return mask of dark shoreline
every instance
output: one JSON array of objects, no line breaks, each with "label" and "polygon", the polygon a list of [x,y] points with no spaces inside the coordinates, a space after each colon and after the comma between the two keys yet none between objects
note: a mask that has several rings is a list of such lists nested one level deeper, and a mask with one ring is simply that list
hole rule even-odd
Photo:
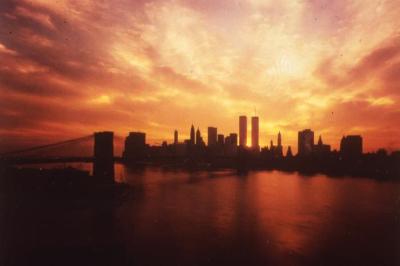
[{"label": "dark shoreline", "polygon": [[178,158],[161,158],[132,162],[123,162],[125,166],[132,169],[139,169],[148,166],[152,166],[163,167],[169,169],[177,169],[191,171],[210,171],[222,169],[227,169],[236,170],[241,173],[246,173],[247,171],[264,170],[277,170],[291,173],[296,172],[303,175],[310,176],[321,174],[331,177],[341,177],[348,176],[356,178],[370,178],[378,180],[400,180],[400,161],[398,157],[391,158],[391,157],[380,159],[365,156],[354,160],[343,160],[340,158],[300,158],[296,157],[288,158],[280,158],[265,160],[258,158],[225,158],[222,160],[214,160]]}]

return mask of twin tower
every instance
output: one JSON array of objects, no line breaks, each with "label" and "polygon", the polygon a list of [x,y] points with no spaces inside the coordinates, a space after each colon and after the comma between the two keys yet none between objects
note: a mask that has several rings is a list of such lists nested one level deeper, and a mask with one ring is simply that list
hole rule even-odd
[{"label": "twin tower", "polygon": [[[251,116],[251,148],[258,150],[259,150],[259,119],[257,116],[253,116],[252,118]],[[240,116],[239,119],[239,146],[246,147],[247,145],[247,116]]]}]

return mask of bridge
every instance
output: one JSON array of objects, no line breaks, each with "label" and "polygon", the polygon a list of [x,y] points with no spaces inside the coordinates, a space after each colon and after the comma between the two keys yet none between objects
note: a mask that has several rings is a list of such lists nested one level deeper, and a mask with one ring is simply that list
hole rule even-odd
[{"label": "bridge", "polygon": [[[114,181],[114,163],[123,161],[121,157],[114,156],[114,133],[110,131],[104,131],[102,132],[96,132],[93,134],[71,139],[60,141],[53,143],[32,147],[25,149],[8,152],[0,154],[0,162],[7,165],[30,164],[57,163],[88,162],[93,163],[93,175],[99,178],[109,181]],[[55,155],[54,152],[57,154],[64,152],[64,154],[68,154],[68,150],[73,146],[75,146],[89,141],[93,143],[93,155],[91,156]],[[76,152],[80,152],[79,147]],[[52,153],[52,155],[47,155]]]}]

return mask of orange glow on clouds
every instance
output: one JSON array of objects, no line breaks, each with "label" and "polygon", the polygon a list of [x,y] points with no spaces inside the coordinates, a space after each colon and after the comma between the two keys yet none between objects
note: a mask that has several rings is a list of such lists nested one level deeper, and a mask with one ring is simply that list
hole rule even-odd
[{"label": "orange glow on clouds", "polygon": [[192,123],[206,136],[208,126],[217,126],[220,133],[238,132],[238,116],[242,114],[253,115],[255,110],[260,119],[260,144],[265,146],[272,138],[276,143],[276,133],[282,132],[284,145],[291,145],[297,151],[297,131],[310,127],[336,149],[343,134],[363,134],[366,151],[384,147],[391,150],[400,148],[400,93],[400,21],[398,17],[400,6],[397,1],[254,1],[196,1],[192,0],[140,1],[121,0],[111,1],[24,1],[4,0],[0,5],[0,56],[2,63],[0,67],[0,148],[4,150],[8,146],[29,145],[88,134],[97,130],[112,130],[123,137],[130,131],[146,131],[150,143],[159,143],[163,139],[171,141],[174,129],[178,129],[181,139],[187,137]]}]

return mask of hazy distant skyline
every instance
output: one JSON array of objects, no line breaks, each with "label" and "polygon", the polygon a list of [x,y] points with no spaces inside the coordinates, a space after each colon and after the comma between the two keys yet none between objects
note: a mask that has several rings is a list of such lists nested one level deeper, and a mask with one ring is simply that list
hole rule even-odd
[{"label": "hazy distant skyline", "polygon": [[[252,116],[255,112],[260,118],[260,146],[267,145],[272,137],[275,144],[278,131],[282,132],[284,146],[291,145],[297,152],[297,131],[307,128],[314,129],[317,138],[321,133],[325,143],[337,148],[342,135],[359,134],[363,135],[365,152],[381,147],[392,149],[400,148],[400,6],[398,1],[233,1],[229,0],[179,1],[117,1],[59,0],[13,1],[5,0],[0,3],[0,148],[9,145],[24,146],[84,135],[100,130],[112,130],[125,137],[129,131],[145,131],[150,144],[165,139],[172,143],[174,130],[179,130],[179,139],[188,138],[191,123],[199,127],[206,140],[208,126],[216,126],[219,133],[238,132],[238,115]],[[248,123],[249,134],[252,126]]]}]

